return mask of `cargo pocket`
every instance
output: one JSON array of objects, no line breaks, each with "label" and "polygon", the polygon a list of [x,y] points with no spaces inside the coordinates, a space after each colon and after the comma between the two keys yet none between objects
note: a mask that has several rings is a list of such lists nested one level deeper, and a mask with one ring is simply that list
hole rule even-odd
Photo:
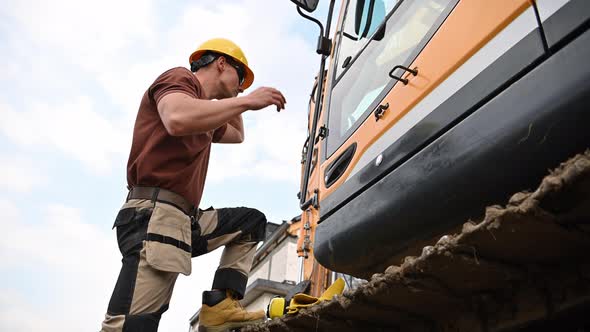
[{"label": "cargo pocket", "polygon": [[152,210],[151,208],[139,208],[131,207],[129,208],[124,208],[119,211],[114,223],[113,228],[117,227],[117,239],[120,251],[124,256],[134,251],[140,251],[142,243],[145,237],[147,222],[150,218]]},{"label": "cargo pocket", "polygon": [[117,215],[114,223],[112,228],[114,229],[116,227],[125,225],[131,222],[132,221],[135,214],[135,208],[124,208],[119,211]]},{"label": "cargo pocket", "polygon": [[170,205],[160,203],[156,203],[149,222],[147,233],[145,246],[146,250],[146,260],[149,265],[156,269],[161,271],[181,273],[185,275],[190,275],[191,271],[191,227],[190,218],[181,211]]}]

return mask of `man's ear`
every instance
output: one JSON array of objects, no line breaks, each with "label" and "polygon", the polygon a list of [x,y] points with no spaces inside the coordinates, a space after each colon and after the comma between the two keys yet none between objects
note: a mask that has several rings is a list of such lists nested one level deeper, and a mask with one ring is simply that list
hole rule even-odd
[{"label": "man's ear", "polygon": [[217,67],[217,68],[220,74],[224,70],[226,65],[227,65],[225,57],[221,56],[217,59],[216,63]]}]

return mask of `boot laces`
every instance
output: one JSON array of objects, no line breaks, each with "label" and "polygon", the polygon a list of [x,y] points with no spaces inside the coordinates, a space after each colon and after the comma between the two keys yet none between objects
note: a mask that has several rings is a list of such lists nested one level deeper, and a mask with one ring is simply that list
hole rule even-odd
[{"label": "boot laces", "polygon": [[234,306],[235,307],[243,311],[245,311],[245,310],[240,301],[235,298],[233,298]]},{"label": "boot laces", "polygon": [[233,303],[233,307],[240,309],[243,311],[245,311],[245,310],[241,303],[237,298],[237,296],[230,291],[228,293],[229,298],[230,296],[231,298]]}]

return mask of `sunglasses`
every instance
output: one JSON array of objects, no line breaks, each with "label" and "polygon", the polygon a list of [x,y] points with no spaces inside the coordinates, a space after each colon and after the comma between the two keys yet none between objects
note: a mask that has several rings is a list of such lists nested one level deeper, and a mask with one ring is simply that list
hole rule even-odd
[{"label": "sunglasses", "polygon": [[244,82],[245,78],[245,71],[244,67],[231,60],[228,59],[227,62],[231,66],[236,69],[238,75],[239,81],[239,85],[242,86]]}]

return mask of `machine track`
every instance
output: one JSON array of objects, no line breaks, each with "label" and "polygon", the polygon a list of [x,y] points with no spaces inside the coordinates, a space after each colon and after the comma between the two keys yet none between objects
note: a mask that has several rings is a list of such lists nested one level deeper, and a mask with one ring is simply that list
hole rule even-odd
[{"label": "machine track", "polygon": [[292,315],[247,328],[242,331],[459,331],[536,331],[540,330],[571,331],[590,331],[590,261],[590,151],[586,151],[565,162],[546,176],[535,192],[520,192],[513,195],[506,206],[489,206],[480,221],[467,221],[459,234],[443,236],[435,245],[425,247],[419,257],[406,257],[401,266],[390,266],[384,273],[376,274],[366,283],[333,299]]}]

